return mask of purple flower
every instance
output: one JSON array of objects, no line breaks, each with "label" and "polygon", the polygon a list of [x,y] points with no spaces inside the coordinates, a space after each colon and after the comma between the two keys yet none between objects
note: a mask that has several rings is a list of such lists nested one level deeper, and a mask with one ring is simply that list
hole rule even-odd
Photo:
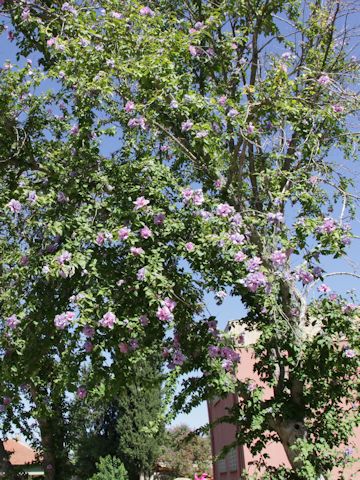
[{"label": "purple flower", "polygon": [[27,266],[29,263],[29,257],[25,255],[24,255],[20,258],[20,262],[19,262],[21,266]]},{"label": "purple flower", "polygon": [[253,134],[255,131],[255,126],[250,122],[247,127],[247,133],[249,134]]},{"label": "purple flower", "polygon": [[164,222],[165,218],[165,214],[161,213],[154,215],[154,224],[157,225],[162,225]]},{"label": "purple flower", "polygon": [[350,245],[351,243],[351,238],[347,236],[342,236],[341,239],[342,244],[346,246]]},{"label": "purple flower", "polygon": [[239,115],[239,111],[234,108],[233,108],[231,109],[230,109],[227,115],[229,116],[227,117],[233,118]]},{"label": "purple flower", "polygon": [[95,329],[92,327],[88,325],[85,325],[82,331],[84,335],[88,338],[93,338],[95,334]]},{"label": "purple flower", "polygon": [[227,102],[227,97],[224,95],[218,98],[218,104],[221,106],[225,106]]},{"label": "purple flower", "polygon": [[84,387],[82,386],[77,389],[77,394],[76,392],[77,397],[81,400],[85,399],[87,395],[87,389]]},{"label": "purple flower", "polygon": [[186,357],[180,350],[176,350],[173,355],[172,360],[172,364],[176,366],[181,366],[186,361]]},{"label": "purple flower", "polygon": [[240,251],[235,254],[234,259],[236,262],[240,262],[244,261],[247,257],[242,251]]},{"label": "purple flower", "polygon": [[243,222],[242,217],[240,213],[237,213],[232,217],[231,222],[233,224],[239,226],[241,226]]},{"label": "purple flower", "polygon": [[219,291],[215,293],[215,298],[219,301],[223,301],[228,295],[226,291],[222,290]]},{"label": "purple flower", "polygon": [[185,249],[189,252],[193,252],[195,250],[195,246],[194,243],[190,242],[187,242],[185,245]]},{"label": "purple flower", "polygon": [[220,190],[223,186],[223,181],[220,177],[219,179],[215,180],[214,184],[214,188],[218,190]]},{"label": "purple flower", "polygon": [[71,129],[70,130],[70,134],[73,135],[77,135],[79,132],[79,126],[77,125],[73,125]]},{"label": "purple flower", "polygon": [[318,227],[317,231],[324,234],[328,234],[331,233],[336,230],[337,226],[336,221],[333,219],[329,217],[328,217],[326,218],[325,218],[322,225]]},{"label": "purple flower", "polygon": [[137,340],[135,339],[131,339],[129,343],[129,346],[131,350],[136,350],[139,346],[139,344]]},{"label": "purple flower", "polygon": [[332,108],[335,113],[342,113],[344,112],[344,108],[343,106],[338,104],[334,104],[333,106],[332,104]]},{"label": "purple flower", "polygon": [[218,346],[210,345],[208,348],[208,350],[210,358],[216,358],[220,356],[220,348]]},{"label": "purple flower", "polygon": [[323,75],[319,77],[317,81],[320,85],[326,85],[331,81],[329,76],[327,75]]},{"label": "purple flower", "polygon": [[112,329],[117,320],[117,318],[114,313],[113,313],[110,311],[105,314],[104,314],[102,318],[99,322],[100,325],[107,328]]},{"label": "purple flower", "polygon": [[271,254],[271,260],[274,266],[278,267],[283,265],[286,263],[287,257],[285,253],[279,250],[277,250]]},{"label": "purple flower", "polygon": [[9,208],[12,213],[18,213],[20,212],[22,208],[22,204],[17,200],[13,199],[11,199],[6,206]]},{"label": "purple flower", "polygon": [[139,281],[143,281],[145,278],[146,272],[146,268],[144,267],[140,269],[139,269],[136,275],[136,276]]},{"label": "purple flower", "polygon": [[159,307],[156,313],[156,317],[163,322],[167,322],[173,320],[173,315],[170,309],[166,305],[162,305],[164,306]]},{"label": "purple flower", "polygon": [[216,214],[222,217],[226,217],[230,215],[234,212],[234,207],[233,207],[226,203],[222,204],[219,204],[216,210]]},{"label": "purple flower", "polygon": [[260,267],[262,263],[262,261],[259,257],[255,256],[255,257],[249,259],[246,263],[246,267],[248,271],[252,273],[258,270],[259,270]]},{"label": "purple flower", "polygon": [[146,199],[146,198],[142,196],[140,197],[139,197],[133,202],[134,206],[134,210],[138,210],[143,208],[147,206],[150,202],[150,200]]},{"label": "purple flower", "polygon": [[127,101],[125,105],[124,109],[126,112],[127,113],[131,113],[135,108],[135,103],[132,101]]},{"label": "purple flower", "polygon": [[318,291],[321,293],[324,293],[325,294],[330,292],[331,290],[331,289],[328,285],[324,284],[322,284],[318,287]]},{"label": "purple flower", "polygon": [[152,235],[152,231],[146,226],[144,226],[140,231],[140,235],[143,239],[147,239],[151,237]]},{"label": "purple flower", "polygon": [[224,359],[222,362],[222,367],[226,370],[224,371],[230,372],[233,368],[233,363],[232,361],[228,359]]},{"label": "purple flower", "polygon": [[112,17],[116,19],[122,19],[123,17],[124,16],[120,13],[115,11],[112,11],[111,14]]},{"label": "purple flower", "polygon": [[91,353],[93,350],[94,346],[92,342],[88,340],[84,343],[84,348],[87,353]]},{"label": "purple flower", "polygon": [[130,253],[134,256],[140,256],[146,252],[140,247],[131,247],[130,249]]},{"label": "purple flower", "polygon": [[139,321],[140,319],[140,324],[143,326],[147,326],[150,322],[150,321],[147,315],[141,315]]},{"label": "purple flower", "polygon": [[32,192],[29,192],[27,200],[28,200],[28,202],[32,204],[36,203],[37,199],[38,199],[37,195],[35,191],[30,191]]},{"label": "purple flower", "polygon": [[343,350],[345,358],[352,358],[356,357],[356,352],[352,349],[351,349],[349,345],[345,346],[344,346]]},{"label": "purple flower", "polygon": [[344,451],[344,456],[346,457],[348,457],[352,456],[354,452],[352,448],[351,447],[347,447]]},{"label": "purple flower", "polygon": [[275,212],[277,213],[269,213],[267,217],[268,222],[274,224],[278,225],[284,222],[284,217],[283,213],[279,212]]},{"label": "purple flower", "polygon": [[253,392],[257,388],[257,384],[255,382],[251,382],[247,384],[246,389],[249,393]]},{"label": "purple flower", "polygon": [[127,227],[122,227],[118,232],[118,236],[120,240],[125,240],[129,237],[131,230]]},{"label": "purple flower", "polygon": [[175,109],[177,109],[179,106],[178,102],[174,99],[170,102],[170,108]]},{"label": "purple flower", "polygon": [[30,17],[30,11],[29,7],[25,7],[23,11],[22,10],[21,18],[23,21],[27,21]]},{"label": "purple flower", "polygon": [[147,129],[146,128],[146,121],[144,117],[140,117],[136,118],[132,118],[128,121],[128,125],[130,128],[134,128],[139,127],[143,130]]},{"label": "purple flower", "polygon": [[192,121],[188,119],[184,122],[182,122],[181,127],[181,131],[184,132],[191,130],[191,129],[193,126],[194,125]]},{"label": "purple flower", "polygon": [[208,136],[209,134],[210,133],[206,130],[201,130],[194,136],[197,138],[204,138]]},{"label": "purple flower", "polygon": [[143,16],[148,16],[153,17],[155,14],[153,10],[148,6],[147,6],[140,8],[140,15]]},{"label": "purple flower", "polygon": [[68,311],[59,315],[56,315],[54,320],[54,324],[56,328],[62,330],[64,329],[71,324],[71,322],[75,317],[75,313],[73,312]]},{"label": "purple flower", "polygon": [[199,206],[203,204],[204,200],[203,191],[200,189],[193,191],[193,193],[192,200],[194,204],[194,205]]},{"label": "purple flower", "polygon": [[15,330],[20,323],[21,323],[19,319],[18,319],[16,315],[12,315],[6,319],[6,324],[11,330]]},{"label": "purple flower", "polygon": [[244,235],[241,234],[236,232],[237,233],[234,233],[230,234],[229,238],[233,244],[238,245],[240,245],[244,243],[245,239]]},{"label": "purple flower", "polygon": [[69,200],[67,196],[66,196],[64,192],[60,191],[59,193],[58,191],[57,197],[57,201],[60,203],[65,203]]},{"label": "purple flower", "polygon": [[42,273],[44,274],[48,274],[50,271],[50,269],[48,265],[44,265],[42,268]]},{"label": "purple flower", "polygon": [[312,282],[313,282],[314,278],[313,274],[310,272],[306,270],[300,269],[297,274],[298,279],[302,281],[303,285],[306,285]]},{"label": "purple flower", "polygon": [[261,287],[262,287],[266,286],[267,282],[267,280],[265,276],[262,272],[257,272],[253,273],[249,273],[245,279],[244,282],[245,287],[251,292],[254,293]]},{"label": "purple flower", "polygon": [[70,252],[66,251],[65,250],[62,254],[61,253],[57,259],[57,263],[58,261],[59,265],[64,265],[66,261],[67,262],[70,262],[72,257],[72,254]]}]

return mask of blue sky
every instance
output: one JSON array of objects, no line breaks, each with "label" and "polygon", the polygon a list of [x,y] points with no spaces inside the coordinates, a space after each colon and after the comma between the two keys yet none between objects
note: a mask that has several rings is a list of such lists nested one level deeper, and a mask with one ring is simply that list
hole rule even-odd
[{"label": "blue sky", "polygon": [[[223,328],[229,320],[240,318],[244,315],[244,309],[239,299],[232,297],[227,297],[221,307],[217,305],[212,297],[207,296],[207,307],[211,314],[217,317],[220,327]],[[359,240],[354,239],[348,251],[348,255],[335,263],[332,260],[326,259],[322,266],[329,272],[333,271],[352,272],[360,272],[360,257]],[[186,423],[192,427],[196,428],[206,423],[208,419],[206,405],[203,404],[187,415],[179,415],[173,424]],[[357,290],[360,284],[358,279],[348,276],[335,276],[326,280],[326,283],[335,291],[343,294],[352,289]],[[360,172],[359,165],[355,162],[350,162],[346,161],[340,156],[338,152],[334,151],[331,156],[334,161],[343,169],[353,178],[357,186],[360,184],[359,179]],[[15,54],[15,45],[8,42],[6,32],[0,38],[0,66],[9,59],[12,63],[16,63]],[[360,223],[358,217],[352,224],[354,234],[360,237]],[[360,24],[360,15],[354,15],[349,22],[353,25]],[[334,212],[335,217],[338,212]],[[355,55],[356,51],[352,53]]]}]

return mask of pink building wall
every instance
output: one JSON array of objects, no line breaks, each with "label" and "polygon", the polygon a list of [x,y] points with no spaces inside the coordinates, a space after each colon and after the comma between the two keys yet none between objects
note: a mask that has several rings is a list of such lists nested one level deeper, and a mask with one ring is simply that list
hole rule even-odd
[{"label": "pink building wall", "polygon": [[[253,474],[257,471],[253,464],[259,457],[253,457],[249,449],[245,446],[237,446],[227,455],[225,459],[214,463],[213,468],[214,476],[214,480],[239,480],[244,471]],[[215,458],[221,451],[223,447],[230,444],[235,440],[236,428],[241,428],[241,425],[236,426],[226,423],[220,423],[211,430],[211,437],[213,457]],[[231,394],[227,398],[223,399],[218,398],[208,403],[209,421],[211,423],[227,414],[229,408],[236,404],[237,398],[235,394]],[[239,367],[237,375],[239,379],[250,378],[261,385],[261,382],[253,370],[254,360],[252,349],[244,346],[240,349],[241,353],[241,363]],[[290,467],[286,454],[281,443],[275,442],[267,446],[263,452],[268,454],[269,458],[266,462],[268,466],[272,466],[277,467],[283,465]],[[360,461],[346,469],[344,478],[347,480],[360,480]],[[360,427],[355,432],[355,436],[350,440],[349,444],[354,443],[357,447],[354,455],[360,457]],[[267,398],[271,398],[272,390],[268,388],[265,392]],[[334,471],[332,477],[334,480],[338,478],[337,472]]]}]

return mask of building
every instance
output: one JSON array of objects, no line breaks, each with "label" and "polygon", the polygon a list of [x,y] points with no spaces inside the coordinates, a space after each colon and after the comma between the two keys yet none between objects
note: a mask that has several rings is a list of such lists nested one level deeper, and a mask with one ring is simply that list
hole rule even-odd
[{"label": "building", "polygon": [[[5,449],[10,455],[10,462],[19,472],[27,474],[29,478],[34,478],[39,479],[44,478],[44,472],[41,465],[37,459],[35,451],[30,447],[24,443],[16,439],[10,439],[4,442]],[[0,474],[1,477],[1,471]]]},{"label": "building", "polygon": [[[261,456],[253,457],[250,451],[246,446],[238,445],[228,452],[226,457],[215,462],[213,466],[213,470],[214,480],[239,480],[244,472],[251,474],[259,473],[254,464]],[[241,343],[239,349],[241,356],[241,364],[237,373],[238,379],[253,379],[256,383],[262,384],[260,380],[254,372],[253,367],[255,360],[252,347],[259,338],[259,334],[255,332],[247,332],[245,326],[235,321],[228,324],[227,330],[234,334],[237,338],[241,338]],[[211,429],[211,438],[213,458],[216,458],[224,447],[231,444],[235,440],[237,430],[241,425],[236,426],[232,424],[224,423],[220,423]],[[235,394],[231,394],[226,398],[216,398],[208,402],[209,423],[211,423],[227,414],[229,409],[239,401]],[[268,445],[264,452],[270,456],[266,461],[267,466],[278,467],[282,465],[290,467],[290,465],[283,447],[281,443],[275,442]],[[347,470],[344,478],[348,480],[360,479],[360,465],[358,461],[357,463]],[[357,455],[360,455],[360,427],[355,431],[355,438],[350,440],[357,445]],[[271,398],[272,392],[269,388],[264,390],[267,398]],[[337,477],[334,471],[334,478],[338,478]]]}]

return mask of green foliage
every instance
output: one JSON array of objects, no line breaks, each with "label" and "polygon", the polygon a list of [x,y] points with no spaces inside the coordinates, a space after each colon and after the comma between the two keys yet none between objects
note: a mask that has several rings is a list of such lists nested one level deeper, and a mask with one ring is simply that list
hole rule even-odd
[{"label": "green foliage", "polygon": [[101,458],[98,464],[97,463],[98,472],[94,475],[88,480],[127,480],[128,478],[126,470],[124,466],[119,459],[112,457],[109,454],[108,456]]}]

